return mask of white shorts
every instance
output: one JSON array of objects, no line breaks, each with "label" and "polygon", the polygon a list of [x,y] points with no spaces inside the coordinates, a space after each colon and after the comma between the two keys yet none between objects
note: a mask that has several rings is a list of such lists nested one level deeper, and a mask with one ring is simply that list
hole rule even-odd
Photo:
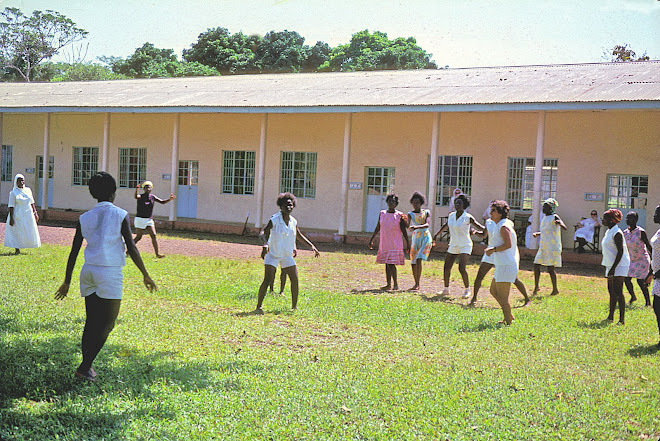
[{"label": "white shorts", "polygon": [[277,268],[278,264],[283,268],[287,268],[296,265],[295,260],[292,255],[284,257],[274,257],[269,251],[264,259],[264,264],[272,266]]},{"label": "white shorts", "polygon": [[100,298],[109,299],[122,299],[123,279],[123,268],[120,266],[101,266],[84,264],[81,270],[80,277],[80,288],[81,296],[85,297],[94,293]]},{"label": "white shorts", "polygon": [[506,282],[513,283],[517,279],[518,269],[518,265],[495,265],[494,276],[494,282]]},{"label": "white shorts", "polygon": [[[625,266],[617,265],[614,276],[627,277],[629,269],[629,266]],[[606,266],[605,269],[605,276],[607,277],[609,272],[611,268],[611,266]]]},{"label": "white shorts", "polygon": [[151,218],[147,218],[135,217],[134,220],[134,225],[136,229],[145,229],[150,226],[155,226],[154,220]]},{"label": "white shorts", "polygon": [[469,245],[465,246],[451,246],[449,247],[447,252],[450,254],[457,254],[455,255],[462,254],[471,254],[472,252],[473,247],[472,245]]}]

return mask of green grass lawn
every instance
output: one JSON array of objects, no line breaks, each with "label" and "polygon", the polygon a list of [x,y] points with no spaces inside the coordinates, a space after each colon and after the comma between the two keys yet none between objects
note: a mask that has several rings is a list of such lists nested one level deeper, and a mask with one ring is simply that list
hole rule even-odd
[{"label": "green grass lawn", "polygon": [[[264,268],[259,260],[239,261],[173,256],[158,260],[145,256],[146,265],[160,289],[151,295],[143,288],[138,270],[130,262],[125,269],[124,298],[118,324],[94,364],[101,380],[95,385],[75,379],[72,374],[81,359],[79,345],[84,318],[84,303],[77,290],[80,257],[69,298],[57,303],[52,296],[62,280],[69,247],[47,246],[20,256],[0,256],[0,376],[0,440],[80,440],[269,439],[324,440],[328,439],[401,440],[621,440],[657,439],[660,433],[660,354],[654,350],[659,338],[652,309],[636,306],[629,309],[625,326],[605,324],[607,297],[604,278],[559,275],[561,296],[535,298],[531,307],[514,309],[516,320],[510,328],[497,325],[502,312],[490,307],[467,309],[458,301],[429,301],[426,297],[406,292],[379,295],[366,292],[351,292],[351,277],[344,279],[345,289],[323,289],[326,278],[342,278],[341,268],[375,266],[373,255],[325,253],[316,264],[307,255],[299,258],[302,290],[298,312],[290,313],[290,295],[266,297],[264,316],[250,315]],[[424,275],[440,277],[441,260],[428,262]],[[521,272],[522,280],[531,288],[530,272]],[[517,306],[520,299],[514,288],[512,298]],[[399,269],[410,279],[409,266]],[[469,267],[472,278],[477,266]],[[487,297],[487,282],[481,296]]]}]

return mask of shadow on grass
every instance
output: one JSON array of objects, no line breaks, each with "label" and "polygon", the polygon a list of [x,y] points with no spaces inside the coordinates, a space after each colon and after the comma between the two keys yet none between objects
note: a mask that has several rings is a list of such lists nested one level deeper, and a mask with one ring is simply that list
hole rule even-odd
[{"label": "shadow on grass", "polygon": [[246,311],[232,314],[236,317],[246,317],[255,316],[257,317],[267,315],[294,315],[296,312],[289,309],[282,309],[270,310],[266,309],[261,313],[257,313],[256,310]]},{"label": "shadow on grass", "polygon": [[506,325],[496,322],[490,322],[488,323],[481,323],[475,326],[471,327],[465,327],[460,329],[460,332],[467,333],[490,331],[500,329],[506,326]]},{"label": "shadow on grass", "polygon": [[[269,367],[260,364],[233,360],[219,363],[196,362],[183,362],[169,351],[144,355],[120,345],[105,345],[95,363],[99,381],[92,383],[74,377],[73,373],[80,360],[79,337],[37,338],[18,332],[10,333],[0,341],[0,416],[0,439],[119,439],[134,419],[147,418],[154,423],[175,419],[178,415],[174,405],[158,398],[152,386],[165,384],[174,390],[188,392],[217,387],[235,391],[243,386],[232,378],[236,373],[264,371]],[[4,324],[0,323],[0,330],[6,331]]]},{"label": "shadow on grass", "polygon": [[584,321],[579,321],[577,322],[577,326],[581,328],[592,329],[601,329],[612,326],[613,322],[609,320],[605,320],[588,322]]},{"label": "shadow on grass", "polygon": [[660,351],[658,344],[652,344],[648,345],[636,345],[628,350],[628,354],[632,357],[637,358],[650,355],[657,355]]},{"label": "shadow on grass", "polygon": [[367,289],[363,289],[359,290],[357,289],[353,289],[349,291],[352,294],[391,294],[399,292],[404,292],[400,290],[396,291],[390,291],[378,288],[369,288]]}]

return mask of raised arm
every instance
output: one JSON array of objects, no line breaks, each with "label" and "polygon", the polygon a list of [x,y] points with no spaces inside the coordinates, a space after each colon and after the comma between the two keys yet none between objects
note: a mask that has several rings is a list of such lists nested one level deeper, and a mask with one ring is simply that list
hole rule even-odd
[{"label": "raised arm", "polygon": [[65,272],[65,280],[56,292],[55,297],[56,300],[62,300],[67,296],[70,286],[73,271],[83,240],[80,223],[78,220],[74,237]]},{"label": "raised arm", "polygon": [[134,197],[135,199],[139,199],[140,197],[139,192],[138,194],[140,187],[141,189],[141,184],[138,184],[136,188],[134,193]]},{"label": "raised arm", "polygon": [[306,243],[311,247],[311,251],[315,252],[315,257],[319,257],[320,253],[319,252],[312,242],[307,238],[303,234],[296,224],[297,233],[297,237]]},{"label": "raised arm", "polygon": [[149,275],[145,267],[140,254],[135,244],[130,227],[130,222],[128,214],[127,214],[122,223],[121,229],[121,233],[124,239],[127,249],[129,255],[142,274],[144,283],[147,289],[151,292],[157,289],[156,285]]},{"label": "raised arm", "polygon": [[154,197],[155,201],[161,204],[165,204],[176,198],[176,196],[172,193],[171,193],[169,198],[165,200],[159,198],[155,196]]},{"label": "raised arm", "polygon": [[555,218],[554,222],[558,225],[564,230],[567,230],[567,228],[562,219],[556,214],[555,213]]}]

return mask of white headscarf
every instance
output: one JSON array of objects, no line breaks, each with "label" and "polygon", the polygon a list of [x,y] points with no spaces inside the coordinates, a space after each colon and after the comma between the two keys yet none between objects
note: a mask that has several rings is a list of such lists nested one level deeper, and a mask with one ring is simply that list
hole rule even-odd
[{"label": "white headscarf", "polygon": [[[31,201],[31,203],[34,203],[34,200],[32,192],[30,188],[25,185],[25,176],[19,173],[15,175],[13,182],[13,188],[12,193],[17,197],[23,194],[29,197]],[[18,178],[23,178],[24,182],[24,184],[23,188],[21,188],[17,186],[17,182]]]}]

